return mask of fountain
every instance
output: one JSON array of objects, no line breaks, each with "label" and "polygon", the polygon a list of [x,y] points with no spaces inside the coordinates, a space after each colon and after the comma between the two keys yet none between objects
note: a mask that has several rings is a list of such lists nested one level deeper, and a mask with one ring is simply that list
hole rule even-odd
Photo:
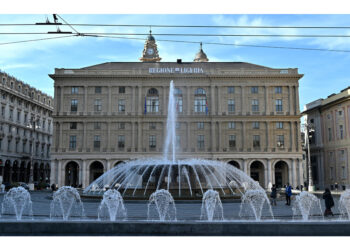
[{"label": "fountain", "polygon": [[176,218],[176,209],[174,200],[170,193],[166,190],[162,189],[160,190],[155,191],[157,192],[152,193],[149,199],[147,217],[148,220],[153,220],[158,217],[160,221],[170,220],[175,222]]},{"label": "fountain", "polygon": [[53,200],[50,205],[50,218],[52,219],[56,217],[63,217],[63,220],[67,221],[71,215],[80,218],[84,216],[84,210],[83,205],[78,192],[75,188],[68,186],[64,186],[60,188],[53,194]]},{"label": "fountain", "polygon": [[223,209],[219,194],[217,191],[212,190],[208,190],[204,193],[202,201],[201,214],[200,219],[203,220],[213,221],[213,219],[221,220],[225,219],[223,217]]},{"label": "fountain", "polygon": [[15,187],[17,188],[12,188],[5,194],[2,205],[2,212],[1,210],[2,215],[9,214],[15,214],[17,220],[21,220],[23,215],[25,214],[32,218],[33,214],[32,209],[32,204],[31,197],[28,191],[22,187]]},{"label": "fountain", "polygon": [[[260,221],[262,216],[263,206],[264,208],[265,202],[268,207],[269,212],[273,220],[273,213],[270,204],[270,202],[267,196],[265,191],[261,188],[257,189],[248,189],[242,196],[240,209],[239,216],[242,217],[249,217],[254,216],[255,220]],[[247,184],[244,188],[248,188]]]},{"label": "fountain", "polygon": [[339,202],[338,208],[341,215],[341,218],[350,220],[350,189],[348,189],[342,193],[340,197]]},{"label": "fountain", "polygon": [[126,211],[121,194],[116,190],[112,189],[110,189],[104,193],[103,198],[100,205],[98,209],[98,220],[104,219],[105,218],[109,218],[110,221],[123,220],[127,219],[127,215]]},{"label": "fountain", "polygon": [[302,191],[299,195],[297,195],[292,209],[293,211],[293,218],[301,215],[301,216],[304,221],[309,220],[311,215],[315,215],[316,213],[320,213],[320,215],[323,218],[322,210],[320,200],[314,195],[306,191]]}]

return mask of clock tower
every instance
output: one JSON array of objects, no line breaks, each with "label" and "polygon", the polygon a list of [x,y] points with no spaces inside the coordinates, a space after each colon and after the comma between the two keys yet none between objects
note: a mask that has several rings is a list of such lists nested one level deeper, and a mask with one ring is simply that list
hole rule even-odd
[{"label": "clock tower", "polygon": [[142,55],[142,56],[140,59],[140,61],[145,62],[158,62],[162,59],[159,56],[155,39],[152,35],[150,29],[150,33],[145,43],[144,48]]}]

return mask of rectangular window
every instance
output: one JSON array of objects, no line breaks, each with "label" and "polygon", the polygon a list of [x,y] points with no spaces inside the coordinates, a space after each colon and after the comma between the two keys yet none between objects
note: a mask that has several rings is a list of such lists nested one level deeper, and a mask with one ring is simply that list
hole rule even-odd
[{"label": "rectangular window", "polygon": [[253,99],[252,102],[252,112],[258,112],[259,110],[259,100],[255,99]]},{"label": "rectangular window", "polygon": [[76,87],[72,87],[71,90],[71,94],[78,94],[78,89],[80,88]]},{"label": "rectangular window", "polygon": [[197,138],[197,145],[198,149],[202,150],[203,148],[204,150],[204,135],[198,135]]},{"label": "rectangular window", "polygon": [[149,129],[155,130],[156,128],[156,123],[152,122],[150,123],[149,124]]},{"label": "rectangular window", "polygon": [[77,129],[77,122],[71,122],[70,125],[70,129]]},{"label": "rectangular window", "polygon": [[17,111],[17,122],[20,122],[20,116],[21,112],[19,111]]},{"label": "rectangular window", "polygon": [[259,122],[252,122],[252,128],[255,129],[259,129],[259,124],[260,126]]},{"label": "rectangular window", "polygon": [[69,148],[72,149],[76,149],[76,137],[77,136],[73,135],[71,137],[70,135]]},{"label": "rectangular window", "polygon": [[10,109],[9,118],[11,120],[13,120],[13,109]]},{"label": "rectangular window", "polygon": [[343,166],[341,167],[342,171],[342,179],[346,179],[347,177],[346,173],[346,169],[345,166]]},{"label": "rectangular window", "polygon": [[159,100],[158,96],[149,96],[151,97],[147,97],[147,112],[155,113],[159,112]]},{"label": "rectangular window", "polygon": [[124,99],[120,99],[118,102],[118,112],[122,112],[121,113],[125,112],[125,100]]},{"label": "rectangular window", "polygon": [[125,87],[119,87],[119,94],[125,94]]},{"label": "rectangular window", "polygon": [[101,123],[99,122],[94,122],[94,129],[96,130],[100,130],[101,128]]},{"label": "rectangular window", "polygon": [[229,86],[228,88],[228,92],[229,94],[233,94],[235,91],[235,90],[234,86]]},{"label": "rectangular window", "polygon": [[275,94],[281,94],[282,92],[282,87],[281,86],[277,86],[276,88],[275,86]]},{"label": "rectangular window", "polygon": [[181,149],[181,139],[180,135],[176,135],[176,149]]},{"label": "rectangular window", "polygon": [[197,128],[200,129],[204,129],[204,122],[198,122],[197,124]]},{"label": "rectangular window", "polygon": [[5,115],[5,108],[3,105],[1,108],[1,116],[4,117]]},{"label": "rectangular window", "polygon": [[340,139],[343,139],[344,134],[343,129],[343,125],[340,125],[339,127],[340,135]]},{"label": "rectangular window", "polygon": [[332,167],[330,167],[330,179],[332,180],[334,177],[334,168]]},{"label": "rectangular window", "polygon": [[229,99],[228,102],[228,112],[235,112],[235,103],[234,99]]},{"label": "rectangular window", "polygon": [[276,128],[279,129],[283,129],[283,122],[276,122]]},{"label": "rectangular window", "polygon": [[236,147],[236,136],[234,135],[229,135],[229,147],[232,148]]},{"label": "rectangular window", "polygon": [[182,113],[183,111],[183,101],[181,96],[175,96],[176,104],[176,110],[178,113]]},{"label": "rectangular window", "polygon": [[100,149],[100,136],[99,135],[95,135],[94,138],[94,149]]},{"label": "rectangular window", "polygon": [[180,129],[181,127],[181,123],[177,122],[176,125],[176,129]]},{"label": "rectangular window", "polygon": [[275,100],[276,108],[276,112],[282,112],[283,111],[282,100],[283,99],[277,99]]},{"label": "rectangular window", "polygon": [[118,138],[118,148],[124,148],[125,146],[125,136],[123,135],[119,135]]},{"label": "rectangular window", "polygon": [[256,148],[260,148],[260,135],[253,135],[253,147]]},{"label": "rectangular window", "polygon": [[195,98],[195,112],[198,113],[202,113],[206,112],[206,97],[200,96],[196,97]]},{"label": "rectangular window", "polygon": [[284,147],[284,135],[277,135],[277,146],[280,147]]},{"label": "rectangular window", "polygon": [[257,86],[253,86],[252,88],[251,86],[251,93],[254,94],[258,93],[258,87]]},{"label": "rectangular window", "polygon": [[154,135],[150,135],[149,138],[149,146],[151,149],[155,149],[156,147],[156,136]]},{"label": "rectangular window", "polygon": [[97,112],[101,112],[102,110],[102,108],[101,99],[95,99],[94,107],[94,111]]},{"label": "rectangular window", "polygon": [[71,112],[77,112],[78,106],[78,100],[76,99],[72,99],[71,102]]},{"label": "rectangular window", "polygon": [[102,87],[95,87],[95,94],[101,94],[102,92]]},{"label": "rectangular window", "polygon": [[228,122],[228,128],[231,129],[235,129],[235,122]]},{"label": "rectangular window", "polygon": [[119,129],[125,129],[125,123],[124,122],[120,122],[119,125]]}]

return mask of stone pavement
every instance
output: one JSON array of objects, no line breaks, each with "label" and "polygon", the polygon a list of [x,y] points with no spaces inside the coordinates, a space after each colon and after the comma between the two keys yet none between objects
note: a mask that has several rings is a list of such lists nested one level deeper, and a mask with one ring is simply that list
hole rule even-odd
[{"label": "stone pavement", "polygon": [[[30,193],[33,205],[33,213],[35,219],[45,219],[49,218],[50,210],[50,204],[52,200],[52,192],[48,191],[35,191]],[[176,205],[177,215],[177,220],[186,220],[195,221],[200,219],[201,207],[201,201],[175,201]],[[128,216],[128,220],[143,220],[147,219],[147,201],[139,201],[141,200],[134,201],[126,200],[125,204]],[[236,200],[223,200],[224,220],[240,220],[239,214],[240,208],[240,201]],[[277,200],[277,206],[273,206],[272,209],[275,219],[280,220],[293,220],[293,215],[292,206],[285,205],[285,201],[282,199]],[[97,219],[97,210],[101,200],[88,198],[82,198],[86,217],[86,219]],[[335,215],[334,217],[326,218],[328,220],[336,220],[340,217],[336,215],[339,214],[338,207],[339,196],[334,196],[335,206],[332,210]],[[268,206],[265,205],[262,214],[263,219],[270,219],[272,218],[269,212]],[[322,213],[324,210],[324,202],[321,198]],[[322,217],[316,215],[311,218],[314,219],[321,219]],[[0,199],[1,205],[4,194],[0,194]],[[252,217],[245,217],[245,219],[255,219]],[[293,204],[295,195],[290,202]]]}]

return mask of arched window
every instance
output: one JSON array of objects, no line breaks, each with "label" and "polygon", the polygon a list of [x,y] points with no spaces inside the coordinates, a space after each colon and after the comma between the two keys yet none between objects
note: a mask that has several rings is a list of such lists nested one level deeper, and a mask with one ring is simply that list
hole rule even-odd
[{"label": "arched window", "polygon": [[155,113],[159,112],[159,101],[158,90],[154,88],[152,88],[148,90],[148,94],[146,100],[146,108],[145,113],[152,112],[150,113]]},{"label": "arched window", "polygon": [[178,113],[182,113],[183,111],[183,104],[182,93],[181,89],[177,88],[174,89],[175,100],[176,106],[176,110]]},{"label": "arched window", "polygon": [[200,88],[197,88],[195,92],[195,96],[194,109],[196,113],[208,113],[208,108],[207,104],[206,93],[204,89]]}]

